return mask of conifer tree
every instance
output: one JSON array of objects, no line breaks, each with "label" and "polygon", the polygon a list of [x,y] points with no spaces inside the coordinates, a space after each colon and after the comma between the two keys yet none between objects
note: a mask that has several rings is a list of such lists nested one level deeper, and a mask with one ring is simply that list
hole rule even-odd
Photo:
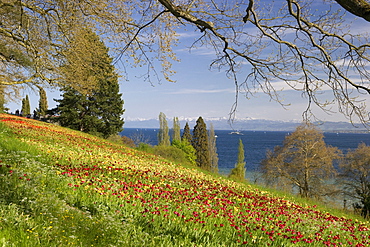
[{"label": "conifer tree", "polygon": [[181,136],[182,141],[186,140],[187,142],[192,143],[192,136],[190,132],[190,128],[188,124],[188,122],[186,122],[183,133],[182,138]]},{"label": "conifer tree", "polygon": [[194,127],[192,144],[195,150],[196,150],[197,160],[196,158],[197,165],[203,169],[207,170],[211,170],[210,158],[209,156],[208,137],[206,125],[202,117],[199,117]]},{"label": "conifer tree", "polygon": [[3,112],[5,109],[5,86],[4,86],[0,84],[0,112]]},{"label": "conifer tree", "polygon": [[246,162],[245,164],[244,146],[243,143],[241,139],[239,139],[238,156],[237,163],[235,164],[235,168],[232,169],[230,174],[229,177],[238,181],[242,181],[245,180],[245,174],[246,170],[245,166]]},{"label": "conifer tree", "polygon": [[169,146],[170,144],[169,130],[167,121],[166,116],[163,112],[160,112],[159,117],[160,127],[158,135],[158,145]]},{"label": "conifer tree", "polygon": [[208,138],[209,143],[209,147],[210,165],[210,170],[215,173],[219,172],[218,171],[218,157],[216,143],[216,137],[213,125],[211,122],[210,126]]},{"label": "conifer tree", "polygon": [[93,51],[95,60],[90,62],[94,65],[95,71],[90,71],[90,75],[85,76],[93,78],[97,81],[96,88],[88,93],[81,93],[70,87],[64,88],[63,99],[55,101],[60,103],[56,109],[60,114],[59,120],[61,125],[67,127],[89,133],[102,136],[106,138],[121,131],[124,122],[121,117],[124,112],[122,96],[119,92],[118,76],[112,64],[113,60],[108,53],[108,49],[95,33],[89,30],[83,30],[81,35],[85,35],[84,40],[93,44],[97,48]]},{"label": "conifer tree", "polygon": [[46,94],[45,90],[41,87],[39,89],[39,107],[37,111],[37,114],[40,116],[45,116],[48,109],[47,97]]},{"label": "conifer tree", "polygon": [[22,106],[21,111],[23,116],[27,116],[30,115],[30,104],[28,95],[26,95],[26,96],[22,101]]},{"label": "conifer tree", "polygon": [[177,141],[181,141],[180,127],[180,123],[179,122],[178,117],[174,117],[173,121],[172,138],[172,142],[176,140]]}]

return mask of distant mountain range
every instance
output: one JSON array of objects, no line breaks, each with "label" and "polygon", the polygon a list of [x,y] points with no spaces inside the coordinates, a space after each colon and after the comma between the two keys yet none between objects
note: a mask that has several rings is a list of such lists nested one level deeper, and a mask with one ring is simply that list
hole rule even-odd
[{"label": "distant mountain range", "polygon": [[[294,131],[295,129],[301,122],[297,121],[279,121],[260,119],[245,118],[243,119],[236,119],[231,122],[226,118],[204,118],[204,119],[208,127],[211,122],[216,130],[225,130],[248,131]],[[317,122],[315,123],[323,132],[368,132],[365,127],[360,124],[353,125],[347,122]],[[125,121],[124,128],[159,128],[159,119],[129,119]],[[180,124],[182,129],[188,121],[190,128],[193,128],[196,122],[197,118],[179,118]],[[167,119],[169,128],[172,128],[172,119]]]}]

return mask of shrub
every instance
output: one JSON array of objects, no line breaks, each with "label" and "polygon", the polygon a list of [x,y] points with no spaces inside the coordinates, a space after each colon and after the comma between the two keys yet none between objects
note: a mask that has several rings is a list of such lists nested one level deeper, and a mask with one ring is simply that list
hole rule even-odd
[{"label": "shrub", "polygon": [[149,153],[153,153],[153,148],[150,144],[144,143],[139,143],[137,148],[136,148],[137,150]]},{"label": "shrub", "polygon": [[184,152],[180,149],[174,146],[166,146],[160,145],[162,146],[156,146],[153,148],[154,154],[158,155],[164,158],[177,163],[186,164],[190,164],[190,163],[186,156],[185,152]]},{"label": "shrub", "polygon": [[193,165],[196,165],[196,151],[192,145],[185,139],[181,141],[177,140],[173,140],[172,145],[173,146],[182,150],[183,151],[188,162],[189,163]]}]

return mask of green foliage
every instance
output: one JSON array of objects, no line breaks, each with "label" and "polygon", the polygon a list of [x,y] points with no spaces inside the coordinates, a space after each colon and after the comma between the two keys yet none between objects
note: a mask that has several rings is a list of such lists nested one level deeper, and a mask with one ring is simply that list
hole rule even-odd
[{"label": "green foliage", "polygon": [[183,150],[175,146],[169,146],[159,145],[153,147],[153,154],[158,155],[170,161],[180,164],[191,164],[190,160],[189,162],[188,156]]},{"label": "green foliage", "polygon": [[196,122],[196,125],[194,126],[192,144],[196,152],[197,157],[196,161],[197,165],[203,169],[211,171],[211,168],[209,150],[208,137],[206,125],[202,117],[199,117]]},{"label": "green foliage", "polygon": [[41,86],[39,89],[39,106],[37,110],[37,113],[39,117],[45,116],[48,109],[47,96],[45,91]]},{"label": "green foliage", "polygon": [[239,139],[238,154],[238,159],[236,165],[235,163],[235,168],[232,169],[230,175],[229,173],[229,178],[233,179],[237,181],[244,181],[245,179],[246,168],[245,167],[246,162],[245,161],[244,150],[244,146],[241,139]]},{"label": "green foliage", "polygon": [[5,106],[4,106],[6,102],[5,101],[5,86],[4,86],[0,84],[0,113],[3,112],[4,112],[5,108]]},{"label": "green foliage", "polygon": [[208,136],[209,140],[209,147],[210,165],[210,171],[215,172],[213,173],[218,173],[218,158],[216,142],[216,137],[213,125],[211,122]]},{"label": "green foliage", "polygon": [[30,115],[31,110],[30,109],[30,104],[28,95],[25,95],[27,96],[23,99],[22,100],[22,106],[21,111],[24,117],[25,116]]},{"label": "green foliage", "polygon": [[172,138],[172,142],[176,140],[176,141],[180,141],[181,140],[180,127],[181,129],[180,124],[180,123],[178,119],[178,117],[174,117],[173,121]]},{"label": "green foliage", "polygon": [[158,145],[169,146],[170,144],[169,130],[167,121],[166,116],[163,112],[160,112],[159,117],[160,126],[158,134]]},{"label": "green foliage", "polygon": [[61,125],[62,126],[67,127],[106,138],[121,131],[124,123],[123,119],[121,117],[124,112],[122,96],[119,92],[118,76],[112,63],[112,59],[108,54],[108,50],[100,40],[96,34],[90,32],[87,40],[96,43],[96,45],[100,45],[101,49],[105,51],[98,60],[94,71],[91,72],[91,76],[98,79],[98,86],[91,93],[85,94],[78,92],[71,87],[65,87],[63,95],[63,99],[56,100],[59,104],[56,110],[61,115],[58,119]]},{"label": "green foliage", "polygon": [[184,141],[185,140],[190,143],[192,143],[192,139],[193,139],[191,134],[190,132],[190,128],[188,122],[186,122],[184,129],[183,134],[181,138]]},{"label": "green foliage", "polygon": [[153,146],[152,146],[149,144],[141,142],[142,143],[139,143],[136,149],[140,151],[142,151],[148,153],[153,153]]},{"label": "green foliage", "polygon": [[196,151],[192,145],[187,141],[185,140],[181,141],[177,140],[174,140],[171,145],[183,151],[188,162],[192,165],[196,165]]}]

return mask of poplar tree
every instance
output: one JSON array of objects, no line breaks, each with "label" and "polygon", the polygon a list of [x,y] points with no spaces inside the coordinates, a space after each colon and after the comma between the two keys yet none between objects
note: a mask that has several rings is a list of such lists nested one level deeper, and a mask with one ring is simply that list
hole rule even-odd
[{"label": "poplar tree", "polygon": [[0,84],[0,112],[3,112],[5,109],[5,88],[4,86]]},{"label": "poplar tree", "polygon": [[209,138],[209,147],[210,165],[210,170],[215,173],[219,172],[218,171],[218,157],[216,143],[216,137],[213,125],[211,122],[210,126],[208,138]]},{"label": "poplar tree", "polygon": [[160,112],[159,116],[160,128],[158,134],[158,145],[169,146],[170,144],[169,130],[167,121],[166,116],[163,112]]},{"label": "poplar tree", "polygon": [[211,168],[209,150],[208,137],[206,125],[202,117],[199,117],[194,127],[193,134],[192,144],[196,152],[197,159],[196,160],[197,165],[203,169],[211,171]]},{"label": "poplar tree", "polygon": [[48,109],[47,96],[45,91],[41,86],[39,89],[39,107],[37,111],[37,112],[40,117],[45,116]]},{"label": "poplar tree", "polygon": [[28,95],[26,95],[26,96],[22,101],[22,106],[21,111],[23,116],[27,116],[30,115],[30,104]]},{"label": "poplar tree", "polygon": [[192,143],[192,134],[190,132],[190,128],[188,124],[188,122],[186,122],[183,133],[182,138],[181,136],[182,141],[186,140],[187,141],[190,143]]},{"label": "poplar tree", "polygon": [[178,118],[179,117],[174,117],[173,122],[172,138],[172,142],[176,140],[176,141],[180,141],[181,140],[180,127],[181,129],[180,124]]},{"label": "poplar tree", "polygon": [[245,180],[245,176],[246,170],[245,166],[246,162],[245,163],[244,147],[243,143],[241,139],[239,139],[238,153],[238,157],[237,162],[235,165],[235,168],[232,169],[230,174],[229,177],[238,181],[242,181]]}]

